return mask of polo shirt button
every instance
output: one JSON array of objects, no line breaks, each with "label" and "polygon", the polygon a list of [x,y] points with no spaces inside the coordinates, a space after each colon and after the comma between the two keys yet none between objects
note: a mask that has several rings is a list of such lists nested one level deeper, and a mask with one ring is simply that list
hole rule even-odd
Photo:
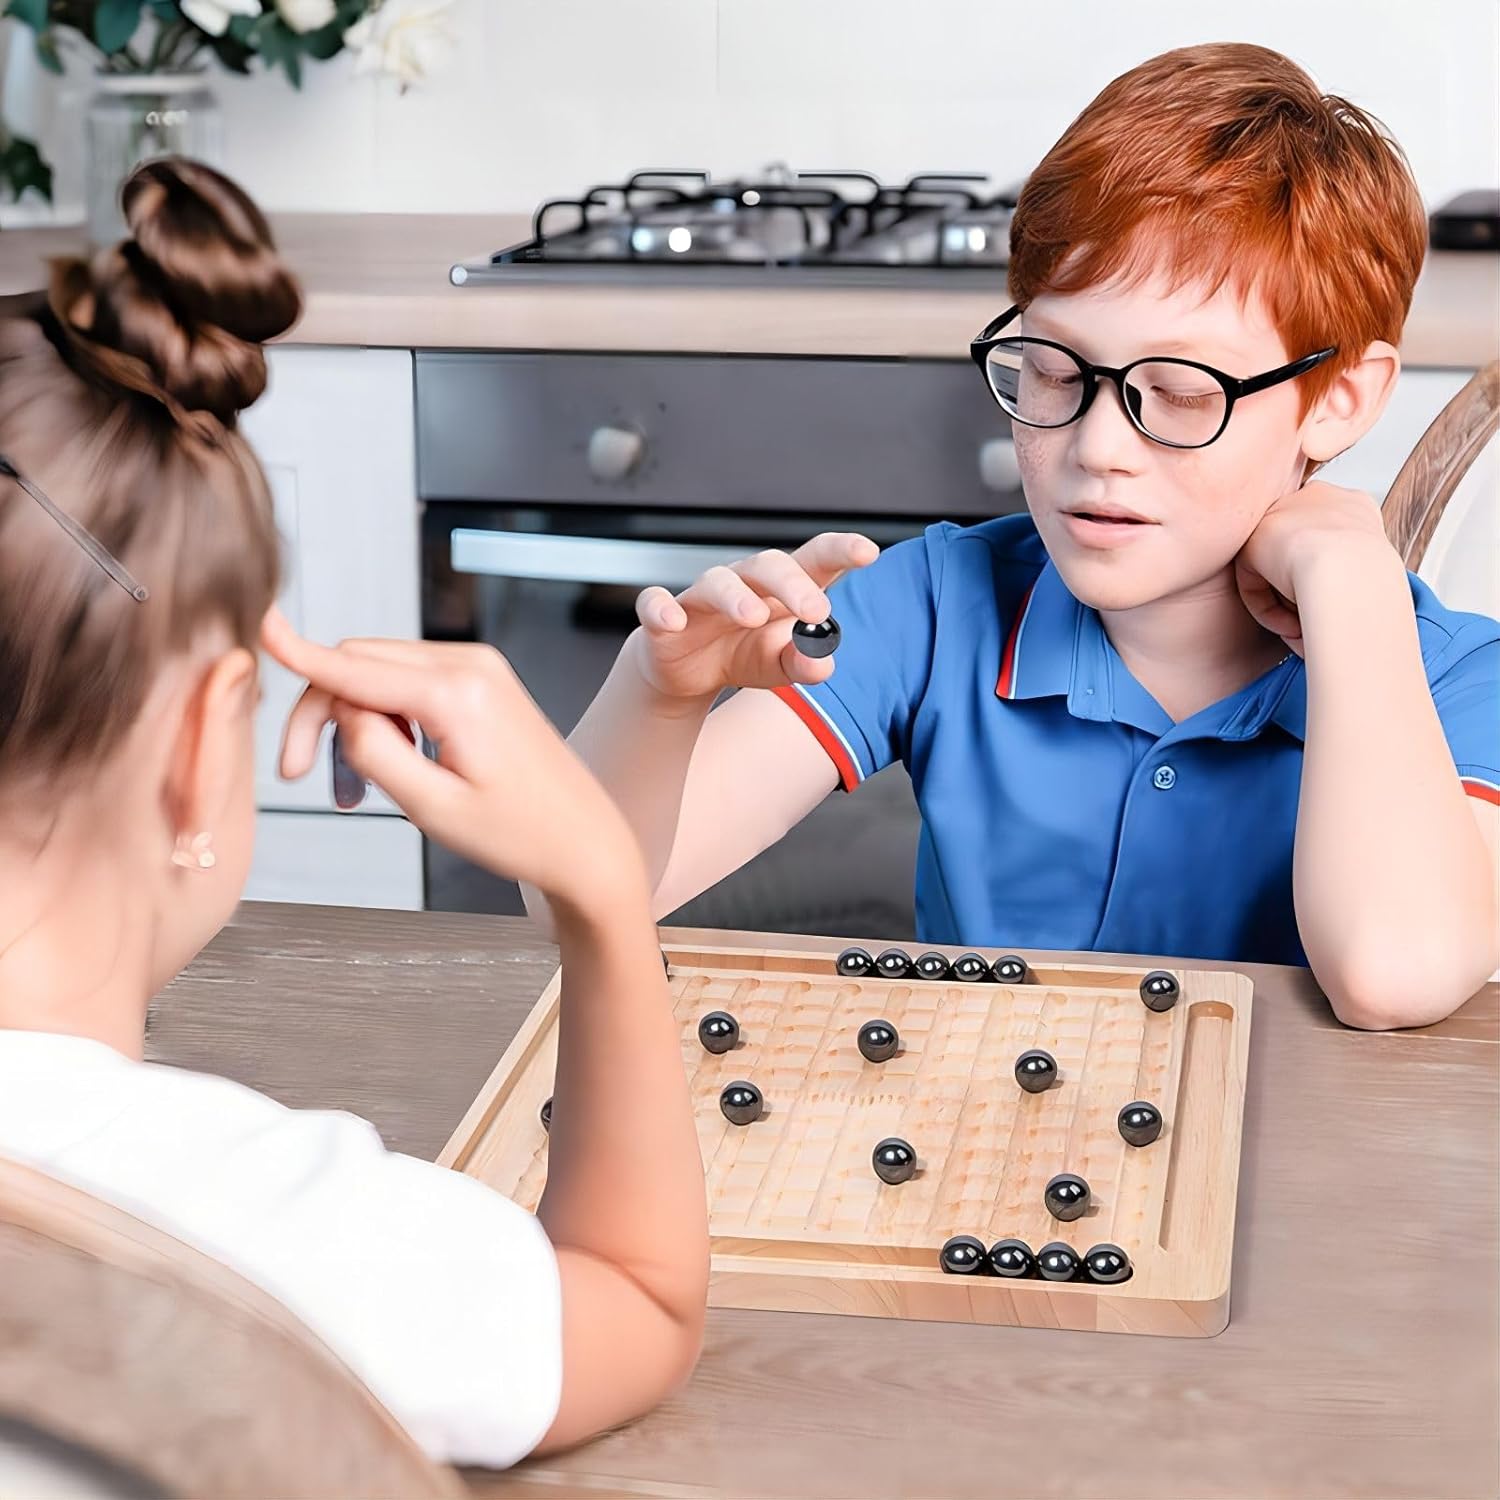
[{"label": "polo shirt button", "polygon": [[1177,774],[1171,765],[1161,765],[1155,771],[1153,777],[1153,785],[1160,790],[1170,790],[1176,782]]}]

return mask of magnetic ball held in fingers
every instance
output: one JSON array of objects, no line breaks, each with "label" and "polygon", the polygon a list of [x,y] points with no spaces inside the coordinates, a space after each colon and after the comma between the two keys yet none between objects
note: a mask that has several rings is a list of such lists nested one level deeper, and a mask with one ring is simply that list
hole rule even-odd
[{"label": "magnetic ball held in fingers", "polygon": [[1140,983],[1141,999],[1149,1009],[1162,1013],[1172,1008],[1179,997],[1180,987],[1177,978],[1169,972],[1159,970],[1148,973]]},{"label": "magnetic ball held in fingers", "polygon": [[841,641],[841,630],[836,620],[830,615],[825,621],[817,623],[798,621],[793,625],[792,638],[797,650],[803,655],[817,660],[832,655],[837,649]]},{"label": "magnetic ball held in fingers", "polygon": [[736,1019],[726,1011],[716,1010],[704,1015],[699,1022],[697,1030],[701,1045],[711,1054],[720,1055],[732,1050],[739,1040],[740,1028]]}]

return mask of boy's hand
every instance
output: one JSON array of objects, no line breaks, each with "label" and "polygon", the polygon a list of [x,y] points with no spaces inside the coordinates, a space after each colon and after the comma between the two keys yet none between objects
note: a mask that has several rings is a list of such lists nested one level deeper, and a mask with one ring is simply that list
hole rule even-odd
[{"label": "boy's hand", "polygon": [[857,534],[823,533],[790,554],[769,550],[726,567],[711,568],[678,597],[661,587],[645,589],[636,603],[641,626],[630,645],[646,683],[668,698],[711,699],[727,687],[776,687],[792,682],[811,684],[825,680],[834,671],[833,659],[804,657],[790,642],[794,622],[821,623],[831,612],[825,589],[845,573],[872,563],[880,551],[873,541]]},{"label": "boy's hand", "polygon": [[[340,728],[344,755],[355,772],[384,790],[416,826],[457,853],[503,875],[527,882],[568,907],[587,907],[645,880],[639,850],[616,806],[536,706],[501,655],[484,647],[389,640],[351,640],[331,649],[304,640],[274,608],[263,625],[262,642],[268,654],[309,683],[288,719],[280,765],[282,777],[295,780],[314,768],[324,724],[331,720]],[[438,747],[435,764],[392,722],[391,715],[417,722]]]},{"label": "boy's hand", "polygon": [[1382,529],[1379,506],[1368,494],[1314,481],[1279,499],[1265,513],[1235,560],[1236,583],[1247,610],[1263,628],[1280,636],[1289,649],[1304,655],[1300,618],[1297,607],[1299,589],[1305,590],[1319,563],[1331,558],[1353,566],[1390,567],[1395,555]]}]

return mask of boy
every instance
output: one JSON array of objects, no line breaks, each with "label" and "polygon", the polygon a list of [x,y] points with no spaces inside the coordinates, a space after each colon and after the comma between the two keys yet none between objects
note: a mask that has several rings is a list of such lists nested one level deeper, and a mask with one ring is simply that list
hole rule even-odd
[{"label": "boy", "polygon": [[[651,588],[639,600],[640,625],[572,739],[638,830],[663,915],[767,847],[838,785],[848,791],[897,757],[910,769],[924,823],[916,879],[917,933],[924,942],[1136,952],[1309,965],[1344,1023],[1369,1029],[1428,1024],[1450,1014],[1500,961],[1494,872],[1500,829],[1500,625],[1448,610],[1399,564],[1371,497],[1307,480],[1375,424],[1398,376],[1397,342],[1426,244],[1423,208],[1400,150],[1357,107],[1321,93],[1290,60],[1259,46],[1213,45],[1168,52],[1113,81],[1069,128],[1029,180],[1014,216],[1009,284],[1013,307],[975,340],[974,354],[1011,425],[1030,513],[963,529],[944,523],[880,556],[866,539],[835,534],[708,573],[679,597]],[[844,628],[837,660],[808,660],[789,643],[792,620],[822,621],[832,609]],[[726,686],[751,690],[711,707]]]}]

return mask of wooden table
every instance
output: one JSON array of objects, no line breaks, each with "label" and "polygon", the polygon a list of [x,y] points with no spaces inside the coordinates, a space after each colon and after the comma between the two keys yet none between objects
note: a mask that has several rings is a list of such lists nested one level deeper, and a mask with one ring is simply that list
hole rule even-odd
[{"label": "wooden table", "polygon": [[[780,1500],[1070,1496],[1117,1500],[1271,1496],[1477,1500],[1500,1493],[1500,1381],[1497,1377],[1497,1267],[1500,1263],[1500,985],[1488,985],[1449,1021],[1420,1031],[1375,1036],[1340,1028],[1304,970],[1239,964],[1257,983],[1230,1327],[1215,1340],[1176,1340],[751,1312],[711,1312],[705,1357],[688,1388],[648,1418],[564,1456],[470,1479],[479,1493]],[[393,1149],[435,1156],[549,977],[556,955],[522,920],[250,905],[154,1007],[147,1038],[151,1058],[225,1073],[293,1105],[345,1108],[373,1120]],[[778,946],[818,945],[818,939],[777,938]]]}]

